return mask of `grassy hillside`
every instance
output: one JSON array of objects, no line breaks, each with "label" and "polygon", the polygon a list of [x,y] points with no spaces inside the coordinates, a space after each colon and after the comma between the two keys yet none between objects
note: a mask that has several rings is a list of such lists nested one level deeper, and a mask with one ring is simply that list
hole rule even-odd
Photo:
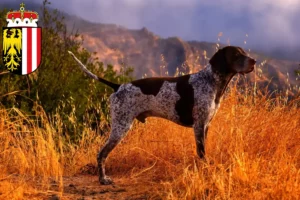
[{"label": "grassy hillside", "polygon": [[[99,186],[96,173],[96,156],[99,149],[108,137],[110,131],[107,99],[111,92],[107,87],[90,79],[83,74],[68,54],[68,50],[72,51],[95,73],[108,80],[119,83],[131,81],[131,69],[126,67],[127,51],[129,58],[154,74],[164,75],[168,72],[178,75],[201,68],[201,63],[194,52],[208,48],[212,44],[195,42],[191,44],[178,38],[161,39],[145,29],[139,30],[130,30],[114,25],[86,26],[84,21],[79,22],[85,27],[84,41],[79,34],[67,32],[68,20],[64,21],[59,13],[43,9],[43,62],[37,72],[27,76],[14,76],[1,67],[0,77],[0,199],[154,199],[300,199],[300,176],[300,110],[299,87],[293,88],[289,83],[293,77],[281,69],[292,69],[295,65],[289,61],[271,59],[263,57],[253,74],[245,77],[237,76],[232,81],[219,110],[208,132],[206,161],[199,159],[196,155],[194,138],[192,129],[182,127],[162,119],[150,118],[145,125],[136,122],[122,143],[109,156],[107,164],[107,172],[117,183],[112,186]],[[283,93],[274,95],[266,94],[264,87],[272,80],[270,73],[274,75],[276,85],[287,89]],[[115,59],[121,63],[121,73],[109,65],[103,65],[102,58],[96,59],[100,54]],[[177,71],[173,68],[169,71],[170,61],[174,61],[171,65],[176,65],[174,58],[183,63],[187,57],[190,64]],[[5,22],[5,12],[0,10],[0,24],[3,28]],[[83,48],[84,45],[97,48],[98,54]],[[269,87],[273,91],[276,87],[270,83]],[[206,51],[208,56],[215,50]],[[294,97],[290,99],[290,93],[295,93]]]},{"label": "grassy hillside", "polygon": [[[264,96],[253,98],[249,96],[241,95],[233,88],[224,100],[218,113],[212,123],[208,133],[206,162],[198,159],[195,150],[195,143],[192,129],[179,126],[163,119],[150,118],[145,125],[136,122],[122,143],[109,156],[107,164],[107,173],[114,178],[116,186],[99,186],[96,174],[96,155],[99,148],[108,136],[108,132],[103,136],[96,135],[87,124],[83,136],[77,145],[71,143],[62,131],[63,122],[58,116],[54,119],[48,119],[40,106],[35,106],[35,117],[29,116],[16,109],[0,109],[0,199],[46,198],[54,194],[62,199],[94,198],[99,199],[235,199],[300,199],[299,181],[300,177],[300,131],[299,98],[287,105],[280,98],[270,99]],[[36,126],[39,122],[43,126]]]}]

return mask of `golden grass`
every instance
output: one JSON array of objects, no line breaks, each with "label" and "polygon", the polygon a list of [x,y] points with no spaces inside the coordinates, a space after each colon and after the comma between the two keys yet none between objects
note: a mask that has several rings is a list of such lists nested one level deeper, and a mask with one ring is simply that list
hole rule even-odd
[{"label": "golden grass", "polygon": [[[107,161],[107,172],[112,178],[121,179],[129,184],[135,181],[144,180],[148,183],[151,191],[151,183],[161,184],[161,188],[152,190],[163,199],[300,199],[300,109],[295,106],[288,106],[266,97],[256,97],[255,101],[248,96],[242,95],[233,90],[223,101],[220,109],[211,124],[208,134],[206,150],[206,162],[199,160],[196,155],[194,138],[192,129],[179,126],[166,120],[155,118],[149,118],[146,124],[135,123],[128,135],[122,142],[110,155]],[[37,121],[15,109],[1,109],[0,114],[0,199],[21,199],[37,193],[48,191],[51,180],[60,183],[60,195],[63,196],[63,175],[71,176],[79,172],[88,164],[96,165],[96,155],[99,148],[107,138],[98,136],[87,127],[79,144],[75,146],[66,139],[60,129],[61,123],[58,116],[55,120],[48,120],[40,107],[36,106],[35,108],[41,127],[37,127]]]}]

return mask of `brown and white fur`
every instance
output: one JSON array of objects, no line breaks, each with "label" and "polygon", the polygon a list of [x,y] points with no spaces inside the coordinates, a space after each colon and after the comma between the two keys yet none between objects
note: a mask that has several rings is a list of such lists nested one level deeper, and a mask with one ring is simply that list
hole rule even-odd
[{"label": "brown and white fur", "polygon": [[144,123],[146,118],[151,116],[164,118],[186,127],[193,127],[197,149],[197,154],[202,159],[205,155],[205,141],[210,121],[216,113],[219,107],[221,99],[228,84],[234,75],[238,73],[243,74],[252,72],[256,61],[252,58],[240,47],[227,46],[215,53],[209,62],[210,64],[204,69],[196,73],[179,77],[168,77],[148,78],[132,81],[132,82],[120,85],[107,81],[93,74],[70,52],[69,52],[77,62],[83,71],[92,78],[108,85],[116,91],[110,95],[111,129],[111,133],[108,140],[100,151],[97,158],[99,174],[99,180],[101,184],[110,184],[114,182],[105,174],[105,160],[108,155],[125,136],[135,118]]}]

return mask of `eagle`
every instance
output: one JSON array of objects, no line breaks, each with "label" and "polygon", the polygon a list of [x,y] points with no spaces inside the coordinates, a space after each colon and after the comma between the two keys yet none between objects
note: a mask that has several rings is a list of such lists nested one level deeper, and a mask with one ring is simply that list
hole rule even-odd
[{"label": "eagle", "polygon": [[22,37],[22,31],[19,29],[14,28],[10,29],[5,29],[4,32],[3,42],[4,60],[5,66],[6,66],[8,70],[16,70],[17,68],[20,64],[19,63],[21,60]]}]

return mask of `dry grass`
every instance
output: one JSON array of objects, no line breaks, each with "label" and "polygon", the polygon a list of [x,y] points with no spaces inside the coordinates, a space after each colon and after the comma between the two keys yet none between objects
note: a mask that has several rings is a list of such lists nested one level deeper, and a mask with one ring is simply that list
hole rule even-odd
[{"label": "dry grass", "polygon": [[[151,183],[160,184],[160,189],[153,189],[152,192],[164,199],[300,199],[300,115],[299,107],[284,104],[265,97],[256,97],[255,101],[248,96],[242,95],[233,90],[224,100],[219,111],[211,124],[207,141],[207,163],[196,158],[195,145],[192,129],[182,127],[162,119],[150,118],[146,124],[135,123],[128,135],[116,149],[112,152],[107,161],[107,173],[113,177],[129,183],[144,180],[151,191]],[[42,127],[37,126],[37,121],[15,109],[1,109],[0,114],[0,199],[19,199],[43,192],[48,192],[52,181],[60,183],[60,195],[63,196],[63,175],[71,176],[79,172],[88,164],[96,165],[96,153],[105,140],[88,129],[85,130],[79,145],[75,146],[62,136],[61,123],[58,116],[55,120],[48,120],[40,107],[36,106],[36,114]]]}]

